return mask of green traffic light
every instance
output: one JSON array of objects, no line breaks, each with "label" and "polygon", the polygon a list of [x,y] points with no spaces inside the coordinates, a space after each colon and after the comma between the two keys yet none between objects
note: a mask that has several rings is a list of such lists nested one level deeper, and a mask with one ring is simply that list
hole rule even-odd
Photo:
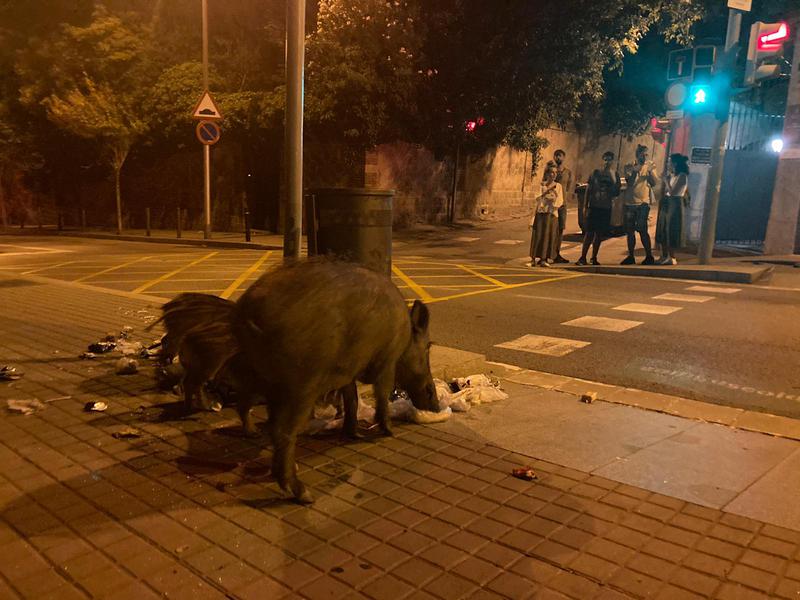
[{"label": "green traffic light", "polygon": [[707,93],[705,89],[701,88],[695,92],[693,100],[694,104],[702,104],[706,103],[707,99]]}]

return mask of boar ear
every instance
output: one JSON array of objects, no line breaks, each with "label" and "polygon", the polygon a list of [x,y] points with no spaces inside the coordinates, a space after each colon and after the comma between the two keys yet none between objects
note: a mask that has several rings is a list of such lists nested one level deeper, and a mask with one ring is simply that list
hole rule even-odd
[{"label": "boar ear", "polygon": [[410,310],[410,315],[413,328],[415,332],[420,333],[427,331],[430,317],[428,308],[421,300],[415,300],[413,305]]}]

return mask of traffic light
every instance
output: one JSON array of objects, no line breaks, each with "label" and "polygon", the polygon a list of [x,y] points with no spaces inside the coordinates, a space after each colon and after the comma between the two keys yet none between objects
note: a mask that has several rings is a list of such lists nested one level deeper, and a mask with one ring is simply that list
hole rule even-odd
[{"label": "traffic light", "polygon": [[791,38],[788,24],[784,22],[772,23],[755,22],[751,27],[744,84],[750,86],[754,86],[764,80],[777,77],[781,74],[780,60],[783,56],[784,44]]},{"label": "traffic light", "polygon": [[684,105],[684,109],[689,112],[698,113],[714,112],[717,99],[714,88],[711,83],[697,83],[690,86],[688,95]]}]

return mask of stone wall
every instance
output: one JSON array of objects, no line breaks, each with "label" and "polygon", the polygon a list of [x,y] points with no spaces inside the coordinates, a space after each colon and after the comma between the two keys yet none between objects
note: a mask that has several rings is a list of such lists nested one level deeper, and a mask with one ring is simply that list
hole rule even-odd
[{"label": "stone wall", "polygon": [[[592,170],[601,165],[602,154],[609,149],[618,156],[620,172],[624,163],[633,161],[637,144],[646,144],[660,173],[664,166],[666,147],[655,142],[649,134],[629,139],[622,136],[592,136],[575,131],[552,128],[541,133],[549,141],[534,171],[531,154],[502,146],[478,156],[461,156],[459,160],[455,218],[507,218],[528,213],[532,204],[535,185],[540,181],[544,166],[558,148],[566,152],[565,164],[574,172],[576,182],[586,182]],[[365,182],[367,186],[395,190],[395,227],[402,227],[417,223],[438,223],[446,221],[448,199],[452,191],[453,159],[449,157],[443,161],[437,161],[429,151],[415,145],[396,143],[382,145],[367,154],[365,165]]]}]

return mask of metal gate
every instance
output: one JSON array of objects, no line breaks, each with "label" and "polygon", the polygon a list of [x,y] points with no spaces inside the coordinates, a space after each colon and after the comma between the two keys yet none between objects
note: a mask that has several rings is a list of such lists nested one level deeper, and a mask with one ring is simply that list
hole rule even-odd
[{"label": "metal gate", "polygon": [[779,155],[770,148],[771,141],[782,133],[784,116],[780,115],[769,115],[736,102],[731,102],[728,136],[726,142],[725,162],[720,195],[716,233],[717,243],[760,249],[763,245],[770,212],[773,191]]}]

